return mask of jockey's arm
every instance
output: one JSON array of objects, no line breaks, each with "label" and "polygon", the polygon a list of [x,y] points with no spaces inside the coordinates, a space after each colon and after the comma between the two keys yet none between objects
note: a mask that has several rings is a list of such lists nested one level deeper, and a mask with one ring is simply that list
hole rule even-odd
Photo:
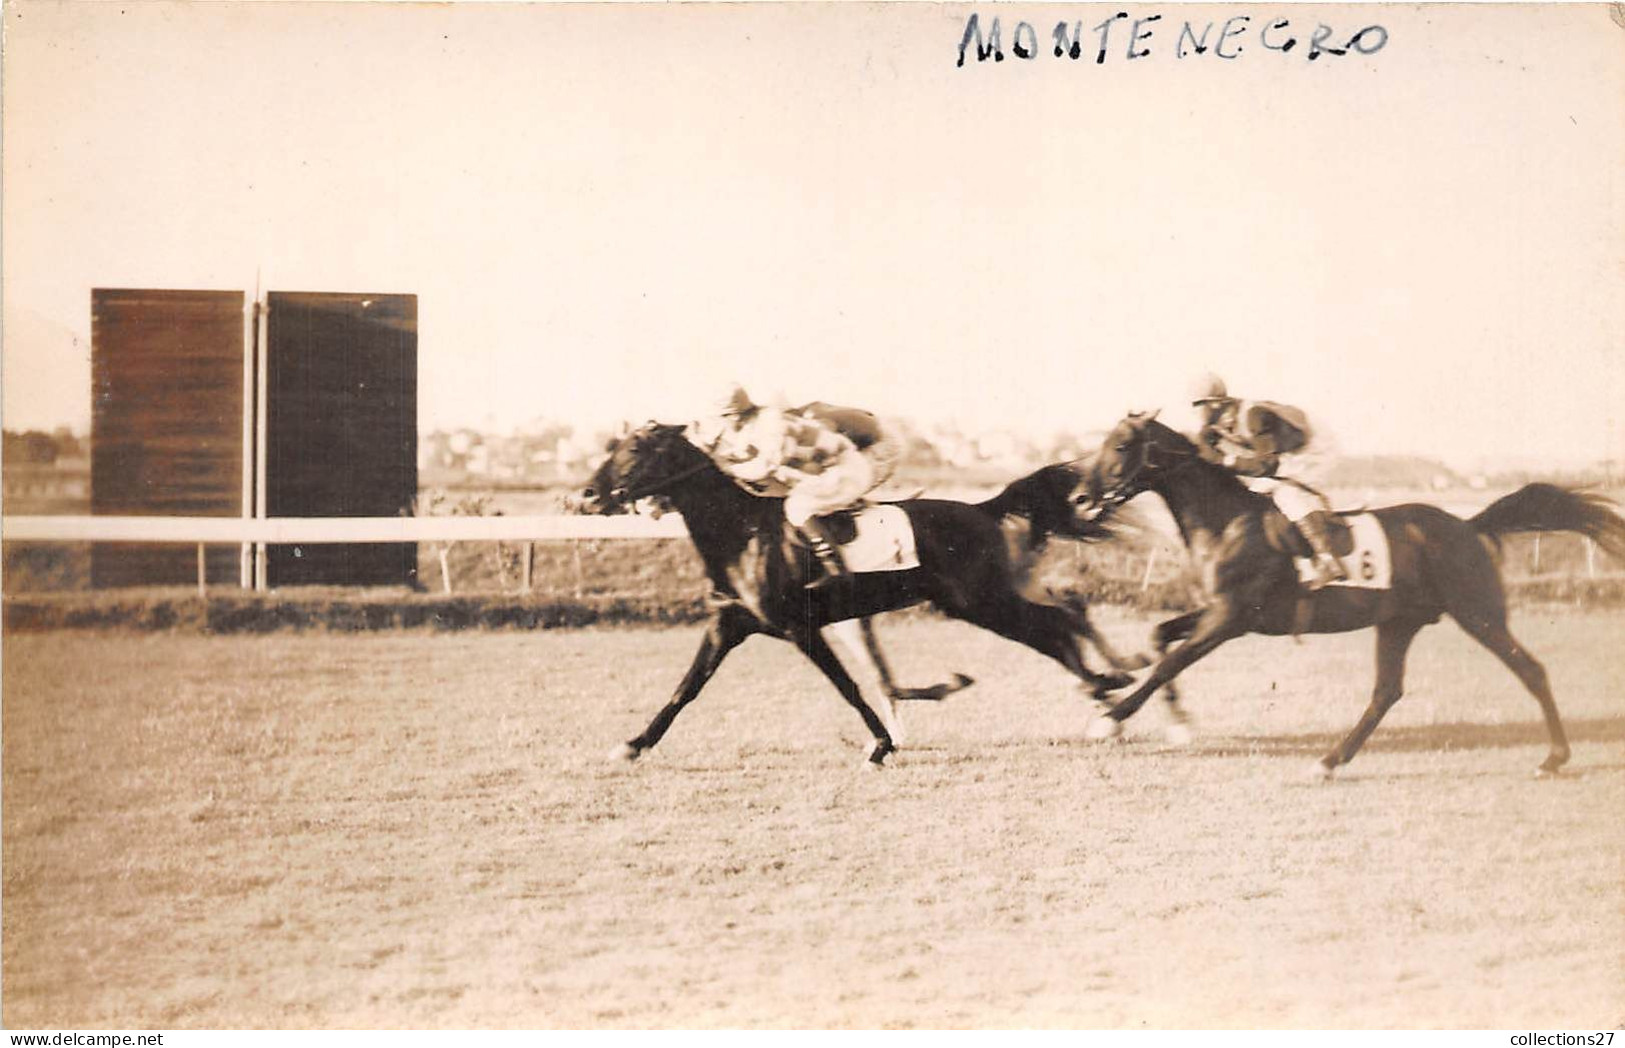
[{"label": "jockey's arm", "polygon": [[1252,477],[1272,477],[1278,468],[1280,459],[1273,439],[1267,435],[1260,435],[1247,444],[1237,444],[1225,450],[1226,465],[1240,475]]},{"label": "jockey's arm", "polygon": [[1198,442],[1198,456],[1243,476],[1262,477],[1273,476],[1279,465],[1279,459],[1273,439],[1266,434],[1247,440],[1235,434],[1218,431],[1204,432],[1202,440]]},{"label": "jockey's arm", "polygon": [[777,466],[773,456],[763,453],[759,449],[751,448],[751,457],[730,459],[725,471],[737,479],[751,483],[759,482],[767,479],[775,473]]},{"label": "jockey's arm", "polygon": [[756,483],[772,477],[782,462],[783,427],[772,418],[762,417],[742,429],[725,432],[711,452],[713,460],[731,476],[748,483]]},{"label": "jockey's arm", "polygon": [[847,454],[858,454],[850,441],[821,423],[806,419],[800,426],[792,422],[785,444],[785,452],[774,474],[781,480],[792,485],[805,477],[819,475],[839,465]]}]

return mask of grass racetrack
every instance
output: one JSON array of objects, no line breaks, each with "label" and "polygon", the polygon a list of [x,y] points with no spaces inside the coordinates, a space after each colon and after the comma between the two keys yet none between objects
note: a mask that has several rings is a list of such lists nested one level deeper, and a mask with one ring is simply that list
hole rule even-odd
[{"label": "grass racetrack", "polygon": [[[908,742],[884,773],[863,773],[860,721],[792,648],[763,638],[746,643],[643,763],[614,766],[604,756],[644,726],[685,670],[700,628],[213,637],[62,632],[6,636],[4,651],[3,1021],[7,1027],[868,1026],[1357,1026],[1612,1028],[1625,1016],[1625,614],[1527,610],[1514,613],[1513,629],[1547,667],[1575,749],[1570,773],[1549,782],[1530,777],[1547,748],[1537,706],[1508,672],[1448,621],[1423,632],[1411,654],[1407,694],[1336,783],[1310,783],[1308,766],[1356,721],[1371,688],[1373,635],[1235,641],[1183,679],[1198,740],[1185,750],[1163,746],[1160,702],[1132,720],[1124,744],[1082,742],[1088,705],[1058,666],[994,636],[927,617],[881,623],[882,641],[912,684],[964,669],[979,683],[941,705],[905,708]],[[1137,647],[1148,619],[1105,617],[1112,638]]]}]

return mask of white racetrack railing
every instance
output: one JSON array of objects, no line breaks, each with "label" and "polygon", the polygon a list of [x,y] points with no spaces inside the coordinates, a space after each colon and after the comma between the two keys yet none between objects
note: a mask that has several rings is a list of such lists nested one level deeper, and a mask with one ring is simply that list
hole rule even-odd
[{"label": "white racetrack railing", "polygon": [[454,516],[353,518],[263,518],[53,515],[7,516],[0,520],[0,541],[222,544],[255,543],[376,543],[452,541],[535,541],[605,539],[678,539],[688,535],[679,515],[669,514],[658,519],[648,516],[511,516],[468,517]]}]

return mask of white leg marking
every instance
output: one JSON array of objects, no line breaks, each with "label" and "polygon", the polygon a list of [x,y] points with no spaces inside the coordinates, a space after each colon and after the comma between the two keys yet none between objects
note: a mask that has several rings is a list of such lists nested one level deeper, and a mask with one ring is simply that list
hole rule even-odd
[{"label": "white leg marking", "polygon": [[[855,618],[825,625],[822,630],[824,637],[850,672],[853,667],[859,665],[866,667],[865,679],[860,686],[866,701],[881,719],[894,746],[900,747],[904,740],[904,730],[896,704],[880,685],[880,675],[871,658],[863,641],[861,625]],[[878,701],[869,698],[878,695]]]},{"label": "white leg marking", "polygon": [[1088,741],[1107,741],[1121,738],[1124,729],[1122,722],[1105,715],[1099,715],[1090,719],[1086,727],[1085,736]]}]

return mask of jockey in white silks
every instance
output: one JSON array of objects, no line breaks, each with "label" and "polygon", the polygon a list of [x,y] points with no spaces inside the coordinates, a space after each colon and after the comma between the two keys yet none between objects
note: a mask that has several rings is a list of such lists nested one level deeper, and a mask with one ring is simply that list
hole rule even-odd
[{"label": "jockey in white silks", "polygon": [[853,507],[888,478],[897,458],[895,442],[885,439],[873,414],[817,402],[787,411],[755,404],[742,388],[735,387],[721,406],[718,420],[691,427],[692,439],[724,471],[755,494],[785,496],[785,518],[804,535],[826,569],[826,575],[809,585],[820,588],[849,573],[837,546],[821,518]]},{"label": "jockey in white silks", "polygon": [[1234,471],[1250,490],[1269,496],[1285,517],[1295,525],[1311,547],[1317,577],[1310,588],[1314,589],[1349,578],[1346,568],[1332,549],[1327,528],[1332,511],[1324,496],[1301,480],[1314,459],[1309,453],[1313,433],[1304,412],[1292,406],[1264,401],[1244,402],[1229,395],[1224,382],[1215,375],[1202,376],[1193,392],[1193,405],[1202,411],[1202,426],[1196,442],[1200,457]]}]

